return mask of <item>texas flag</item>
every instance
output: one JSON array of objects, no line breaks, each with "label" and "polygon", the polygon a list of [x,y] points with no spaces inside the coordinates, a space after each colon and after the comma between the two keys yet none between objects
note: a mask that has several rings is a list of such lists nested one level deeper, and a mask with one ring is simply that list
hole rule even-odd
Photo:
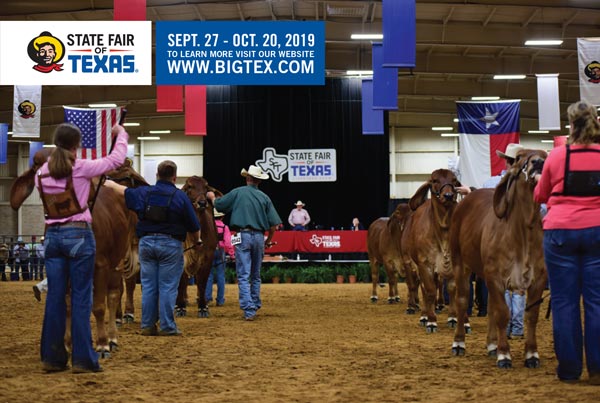
[{"label": "texas flag", "polygon": [[520,125],[519,121],[520,109],[520,100],[479,102],[469,101],[457,101],[460,154],[459,163],[460,179],[463,185],[481,187],[484,182],[492,176],[498,175],[506,166],[505,160],[498,156],[496,150],[504,152],[508,143],[519,143]]}]

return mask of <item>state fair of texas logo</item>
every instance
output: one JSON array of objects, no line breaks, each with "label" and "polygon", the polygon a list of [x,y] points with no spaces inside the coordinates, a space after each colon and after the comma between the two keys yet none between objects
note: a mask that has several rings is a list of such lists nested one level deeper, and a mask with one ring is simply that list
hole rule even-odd
[{"label": "state fair of texas logo", "polygon": [[53,71],[63,71],[62,66],[64,64],[58,64],[63,58],[65,54],[65,47],[63,43],[59,38],[55,37],[48,31],[44,31],[39,36],[32,39],[28,44],[27,51],[30,59],[36,63],[33,67],[36,71],[44,73],[49,73]]}]

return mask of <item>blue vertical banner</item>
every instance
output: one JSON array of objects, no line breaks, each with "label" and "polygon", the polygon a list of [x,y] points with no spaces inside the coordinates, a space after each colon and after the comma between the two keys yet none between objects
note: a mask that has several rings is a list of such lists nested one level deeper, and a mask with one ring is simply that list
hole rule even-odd
[{"label": "blue vertical banner", "polygon": [[36,153],[37,152],[43,149],[44,142],[36,142],[30,141],[29,144],[29,166],[30,168],[33,164],[33,160]]},{"label": "blue vertical banner", "polygon": [[383,0],[382,5],[383,33],[384,37],[383,42],[383,49],[384,53],[383,62],[383,67],[398,67],[411,68],[416,66],[416,0]]},{"label": "blue vertical banner", "polygon": [[382,43],[372,43],[372,59],[373,81],[373,109],[392,110],[397,110],[398,84],[398,69],[395,67],[383,67],[383,48]]},{"label": "blue vertical banner", "polygon": [[8,124],[6,123],[0,123],[0,164],[6,164],[7,162],[7,152],[8,132]]},{"label": "blue vertical banner", "polygon": [[363,79],[362,84],[362,89],[361,93],[362,97],[362,135],[384,135],[384,121],[383,110],[377,110],[373,109],[373,79]]}]

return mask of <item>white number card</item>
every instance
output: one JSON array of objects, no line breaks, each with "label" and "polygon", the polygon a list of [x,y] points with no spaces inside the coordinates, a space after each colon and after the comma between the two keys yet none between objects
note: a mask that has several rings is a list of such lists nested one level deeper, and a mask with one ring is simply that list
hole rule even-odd
[{"label": "white number card", "polygon": [[234,246],[240,244],[241,244],[241,233],[236,233],[238,234],[232,235],[231,240],[231,245]]}]

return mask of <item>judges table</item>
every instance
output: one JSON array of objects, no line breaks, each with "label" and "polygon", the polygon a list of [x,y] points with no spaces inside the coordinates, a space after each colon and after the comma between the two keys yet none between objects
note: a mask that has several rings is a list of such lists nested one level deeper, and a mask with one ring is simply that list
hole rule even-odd
[{"label": "judges table", "polygon": [[277,243],[265,251],[269,254],[286,253],[358,253],[367,252],[367,230],[357,231],[316,230],[314,231],[276,231],[272,240]]}]

